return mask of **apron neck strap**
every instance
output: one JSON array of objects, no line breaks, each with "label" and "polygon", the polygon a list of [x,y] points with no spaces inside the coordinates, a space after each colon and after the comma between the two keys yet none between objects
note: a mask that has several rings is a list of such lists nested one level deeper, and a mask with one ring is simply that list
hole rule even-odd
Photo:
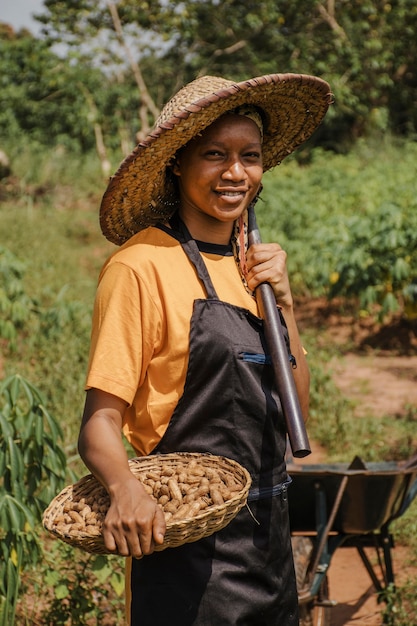
[{"label": "apron neck strap", "polygon": [[217,294],[207,269],[196,242],[191,235],[187,227],[180,217],[177,211],[169,221],[171,228],[180,235],[179,240],[187,256],[196,269],[197,274],[205,289],[208,298],[218,300]]}]

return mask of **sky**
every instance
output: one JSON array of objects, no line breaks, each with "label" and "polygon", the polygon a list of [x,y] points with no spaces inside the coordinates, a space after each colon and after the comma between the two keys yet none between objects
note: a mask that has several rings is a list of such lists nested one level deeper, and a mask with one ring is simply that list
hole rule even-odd
[{"label": "sky", "polygon": [[15,30],[17,30],[24,27],[29,29],[35,36],[39,31],[41,25],[34,21],[31,15],[34,13],[40,13],[43,9],[43,0],[0,0],[0,22],[4,22],[12,25]]}]

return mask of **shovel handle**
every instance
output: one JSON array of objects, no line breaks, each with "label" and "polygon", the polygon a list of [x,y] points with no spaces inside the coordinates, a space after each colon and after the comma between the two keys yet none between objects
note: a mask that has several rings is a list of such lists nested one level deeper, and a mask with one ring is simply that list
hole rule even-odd
[{"label": "shovel handle", "polygon": [[[255,295],[260,313],[263,320],[266,343],[270,354],[278,392],[286,424],[289,440],[294,457],[303,458],[311,453],[310,446],[298,398],[282,327],[272,287],[269,283],[262,283],[256,289]],[[253,206],[249,206],[248,211],[248,241],[249,245],[261,243],[261,239]]]}]

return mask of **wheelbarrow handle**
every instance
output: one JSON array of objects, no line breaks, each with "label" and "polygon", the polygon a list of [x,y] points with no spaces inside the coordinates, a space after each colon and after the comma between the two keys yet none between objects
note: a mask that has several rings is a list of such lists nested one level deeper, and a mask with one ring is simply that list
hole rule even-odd
[{"label": "wheelbarrow handle", "polygon": [[[311,451],[292,372],[289,357],[275,298],[272,287],[269,283],[262,283],[256,289],[255,293],[261,317],[263,320],[266,343],[269,350],[278,391],[286,423],[287,430],[293,456],[300,458],[310,455]],[[254,206],[252,204],[248,209],[248,242],[249,246],[254,244],[261,243],[261,239],[255,216]]]}]

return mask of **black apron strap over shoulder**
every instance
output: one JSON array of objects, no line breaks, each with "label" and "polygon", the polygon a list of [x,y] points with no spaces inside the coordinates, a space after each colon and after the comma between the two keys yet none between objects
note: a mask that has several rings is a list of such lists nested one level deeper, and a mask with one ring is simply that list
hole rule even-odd
[{"label": "black apron strap over shoulder", "polygon": [[194,265],[198,276],[204,287],[208,298],[218,300],[218,297],[203,259],[201,255],[196,242],[193,238],[184,222],[181,219],[176,212],[171,218],[169,223],[174,232],[179,235],[178,239],[192,264]]},{"label": "black apron strap over shoulder", "polygon": [[213,299],[218,300],[218,297],[210,277],[206,266],[201,255],[196,242],[194,239],[190,238],[189,240],[180,242],[189,259],[195,267],[198,276],[201,282],[203,283],[208,299]]}]

